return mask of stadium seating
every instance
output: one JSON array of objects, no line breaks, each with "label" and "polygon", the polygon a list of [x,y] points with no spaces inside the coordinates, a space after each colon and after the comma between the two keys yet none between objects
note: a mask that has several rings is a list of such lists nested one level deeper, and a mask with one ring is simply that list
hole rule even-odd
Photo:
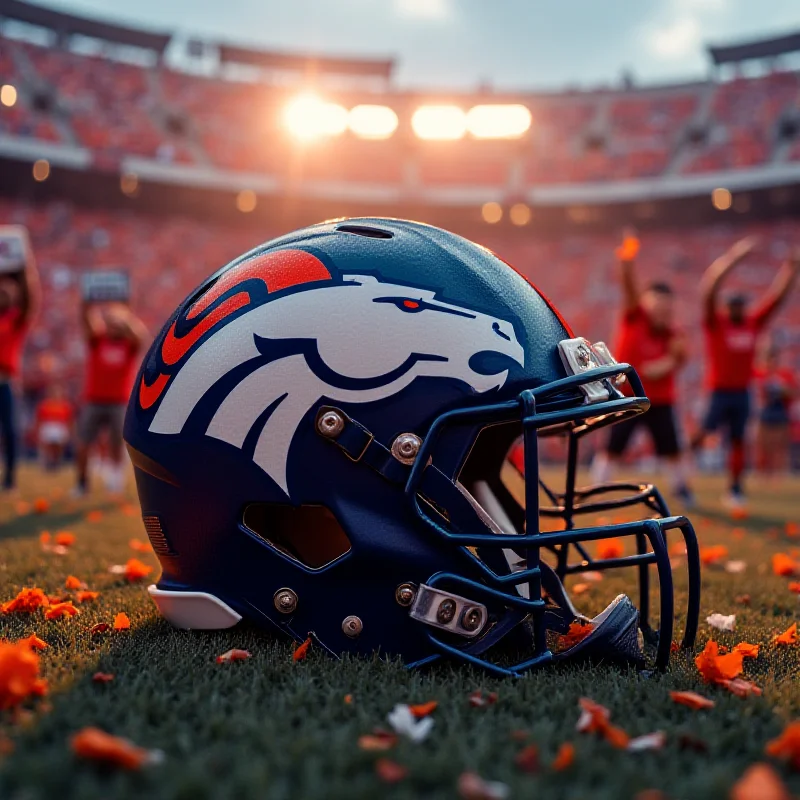
[{"label": "stadium seating", "polygon": [[[66,381],[74,394],[78,391],[83,368],[84,350],[78,316],[79,300],[78,277],[86,269],[123,265],[132,271],[133,303],[151,331],[156,332],[181,298],[215,269],[262,241],[282,232],[246,222],[238,226],[212,223],[177,216],[165,218],[131,212],[86,210],[66,203],[30,204],[0,199],[0,219],[29,226],[42,276],[46,314],[41,314],[29,338],[25,356],[24,381],[29,392],[34,393],[54,375]],[[612,341],[619,300],[613,253],[615,241],[612,235],[576,234],[554,237],[505,237],[484,228],[465,231],[526,273],[557,304],[576,332],[594,340]],[[800,235],[790,221],[733,227],[723,226],[693,228],[676,237],[672,231],[645,233],[639,267],[643,282],[661,278],[669,281],[678,293],[680,322],[691,333],[692,357],[681,379],[694,390],[685,395],[697,401],[700,397],[702,349],[696,287],[703,268],[746,232],[759,234],[765,245],[749,263],[736,271],[730,285],[754,295],[765,289],[792,243],[800,246]],[[785,345],[800,353],[800,303],[787,303],[775,326]],[[687,402],[684,412],[695,414],[700,410]]]},{"label": "stadium seating", "polygon": [[[286,87],[207,77],[171,70],[164,66],[143,67],[99,55],[90,56],[3,38],[0,53],[0,79],[19,88],[19,101],[11,108],[0,107],[0,133],[46,141],[81,144],[104,158],[117,159],[129,155],[256,174],[265,173],[293,184],[305,181],[350,181],[426,187],[485,186],[518,190],[520,179],[525,186],[650,178],[674,171],[689,174],[748,168],[769,162],[779,149],[778,124],[799,104],[800,80],[795,72],[776,72],[757,78],[740,78],[716,84],[700,83],[683,86],[530,96],[523,100],[530,108],[534,123],[522,149],[518,143],[444,142],[441,149],[417,142],[401,131],[385,142],[362,142],[349,135],[303,147],[291,142],[281,126],[280,112],[289,95]],[[408,100],[403,94],[372,95],[353,102],[385,102],[409,115]],[[800,144],[790,142],[784,156],[797,161]],[[690,125],[703,133],[698,137],[687,136]]]}]

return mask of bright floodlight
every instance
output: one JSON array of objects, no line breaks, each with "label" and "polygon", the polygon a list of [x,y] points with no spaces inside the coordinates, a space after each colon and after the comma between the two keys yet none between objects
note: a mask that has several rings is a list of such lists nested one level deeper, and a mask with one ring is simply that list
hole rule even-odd
[{"label": "bright floodlight", "polygon": [[285,110],[284,121],[288,130],[297,138],[305,141],[327,136],[338,136],[346,130],[348,122],[348,111],[340,105],[323,101],[312,95],[303,95],[290,102]]},{"label": "bright floodlight", "polygon": [[398,126],[398,118],[394,110],[386,106],[365,104],[356,106],[350,110],[348,120],[350,130],[358,137],[369,139],[383,139],[388,138],[394,133]]},{"label": "bright floodlight", "polygon": [[455,106],[437,105],[435,106],[422,106],[414,112],[411,122],[415,134],[421,139],[436,140],[455,140],[463,137],[466,130],[466,116],[462,110]]},{"label": "bright floodlight", "polygon": [[477,105],[470,109],[466,116],[467,129],[475,137],[480,139],[497,138],[519,138],[531,127],[531,113],[527,107],[517,104],[510,105]]}]

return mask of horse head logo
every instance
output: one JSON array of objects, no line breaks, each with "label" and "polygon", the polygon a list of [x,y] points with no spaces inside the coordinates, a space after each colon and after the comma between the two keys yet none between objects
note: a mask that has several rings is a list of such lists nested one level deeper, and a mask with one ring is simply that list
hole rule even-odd
[{"label": "horse head logo", "polygon": [[436,299],[433,291],[383,281],[371,275],[343,275],[341,282],[323,281],[302,290],[276,297],[229,321],[194,350],[175,375],[148,428],[158,434],[179,434],[193,409],[210,388],[236,367],[252,361],[253,369],[225,397],[210,420],[205,434],[241,448],[256,424],[267,417],[257,438],[253,459],[288,495],[287,458],[294,434],[303,417],[321,398],[340,403],[369,403],[397,394],[419,376],[441,377],[461,381],[478,394],[503,386],[509,373],[507,369],[489,375],[476,369],[478,353],[496,353],[524,366],[524,353],[510,322]]}]

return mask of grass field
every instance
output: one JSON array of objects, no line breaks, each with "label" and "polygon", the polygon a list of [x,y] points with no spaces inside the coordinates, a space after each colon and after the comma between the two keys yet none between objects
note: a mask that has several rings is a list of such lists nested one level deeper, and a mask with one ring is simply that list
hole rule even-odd
[{"label": "grass field", "polygon": [[[549,669],[518,680],[495,680],[472,670],[444,665],[423,673],[409,673],[399,664],[374,659],[333,661],[312,648],[306,661],[293,663],[291,644],[246,626],[215,634],[176,631],[158,617],[142,583],[129,584],[107,569],[134,556],[156,567],[155,556],[131,551],[128,540],[146,538],[135,508],[97,495],[78,502],[67,498],[68,475],[44,476],[29,467],[23,472],[19,496],[0,499],[0,600],[9,600],[24,586],[39,586],[51,595],[64,593],[65,576],[73,573],[101,595],[72,619],[45,621],[41,613],[0,615],[0,638],[16,640],[34,631],[50,645],[40,656],[51,693],[28,714],[0,716],[0,732],[14,740],[14,751],[0,758],[0,799],[11,800],[122,798],[371,798],[456,797],[456,779],[466,769],[511,786],[511,797],[615,799],[633,797],[644,789],[660,789],[670,798],[727,798],[731,786],[750,763],[767,760],[763,746],[800,712],[800,646],[773,647],[769,640],[798,618],[798,596],[788,591],[788,579],[772,575],[770,557],[800,545],[786,536],[786,521],[800,521],[800,481],[776,490],[754,486],[751,514],[747,522],[732,523],[719,507],[720,481],[702,480],[699,508],[692,513],[702,545],[723,544],[748,566],[741,574],[705,568],[699,646],[711,637],[728,646],[743,641],[763,644],[759,659],[745,661],[745,676],[763,688],[763,696],[743,699],[701,682],[691,656],[675,655],[669,674],[647,677],[607,667]],[[165,753],[164,762],[133,773],[103,768],[76,758],[69,747],[69,735],[90,724]],[[422,745],[402,740],[389,754],[359,750],[358,737],[381,725],[395,703],[415,703],[438,700],[433,733]],[[588,696],[612,709],[612,720],[633,736],[663,729],[668,742],[661,752],[628,753],[575,729],[580,696]],[[632,581],[616,577],[594,584],[581,599],[595,612],[622,587],[634,592]],[[524,744],[510,734],[520,729],[539,747],[542,767],[538,774],[522,773],[513,760]],[[672,689],[694,689],[717,701],[713,709],[697,712],[669,701]],[[64,556],[42,550],[40,531],[72,530],[77,540]],[[373,763],[383,755],[409,768],[408,778],[389,787],[378,779]],[[119,610],[130,615],[131,631],[92,636],[88,629],[97,622],[110,622]],[[559,745],[573,741],[578,755],[571,770],[555,773],[548,767]],[[737,613],[736,633],[712,632],[704,618],[712,612]],[[216,665],[215,656],[233,647],[251,650],[253,659],[239,663]],[[471,708],[467,695],[478,688],[499,693],[496,705]],[[50,500],[50,509],[41,515],[17,506],[41,496]],[[705,742],[707,753],[680,747],[685,733]],[[675,569],[679,604],[685,600],[682,562]],[[90,678],[98,670],[116,675],[110,684],[97,684]],[[800,780],[778,765],[792,791],[800,793]],[[750,606],[737,605],[734,598],[748,592]]]}]

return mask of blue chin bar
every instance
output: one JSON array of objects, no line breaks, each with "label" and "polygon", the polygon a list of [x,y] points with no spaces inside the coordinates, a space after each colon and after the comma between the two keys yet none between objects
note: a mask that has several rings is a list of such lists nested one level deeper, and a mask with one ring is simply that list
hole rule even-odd
[{"label": "blue chin bar", "polygon": [[[558,578],[586,571],[634,567],[638,569],[640,626],[646,639],[656,644],[655,668],[662,670],[668,666],[674,627],[674,590],[667,544],[667,532],[677,529],[685,542],[688,566],[688,604],[682,648],[691,650],[696,640],[700,605],[700,565],[697,539],[691,523],[684,516],[670,516],[661,494],[650,484],[611,483],[579,489],[575,487],[579,439],[586,433],[646,411],[650,407],[638,375],[629,364],[615,364],[586,371],[522,393],[513,401],[444,413],[433,423],[408,477],[405,493],[418,517],[438,536],[459,547],[462,556],[479,575],[479,580],[448,572],[433,575],[426,584],[482,601],[490,608],[504,607],[511,626],[501,620],[478,639],[464,645],[444,640],[436,631],[425,631],[437,652],[471,663],[498,675],[516,676],[558,658],[547,648],[546,604],[542,582],[541,548],[554,552]],[[447,475],[437,468],[433,457],[444,430],[450,426],[485,426],[522,421],[525,480],[525,534],[504,534],[476,532],[476,515],[456,486],[460,466]],[[568,435],[567,481],[564,493],[553,492],[534,478],[539,475],[538,438],[555,433]],[[514,666],[498,666],[481,655],[526,616],[532,621],[533,654]],[[574,519],[577,515],[636,505],[642,505],[659,518],[575,530]],[[613,559],[592,559],[584,543],[614,537],[634,537],[637,554]],[[497,553],[506,564],[502,549],[513,550],[524,560],[524,569],[512,572],[497,571],[468,548]],[[659,630],[654,633],[649,620],[649,566],[657,568],[660,590]],[[600,381],[607,387],[609,400],[579,404],[580,386]],[[540,531],[540,516],[562,518],[565,530],[552,532]],[[635,396],[626,398],[613,387],[621,375],[627,376]],[[540,508],[540,484],[551,505]],[[570,564],[571,547],[575,548],[581,560]],[[527,584],[527,598],[516,588]],[[626,491],[626,496],[608,497]]]}]

